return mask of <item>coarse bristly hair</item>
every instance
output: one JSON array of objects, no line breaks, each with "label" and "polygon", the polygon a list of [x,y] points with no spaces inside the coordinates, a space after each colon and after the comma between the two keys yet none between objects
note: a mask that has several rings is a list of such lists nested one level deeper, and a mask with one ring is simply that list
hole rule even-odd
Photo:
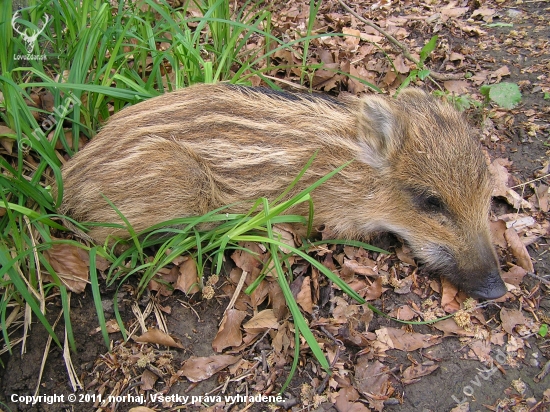
[{"label": "coarse bristly hair", "polygon": [[[500,296],[506,291],[499,274],[499,265],[491,244],[488,226],[491,186],[484,156],[465,119],[450,106],[416,89],[405,89],[396,100],[375,95],[337,100],[322,96],[276,92],[266,89],[217,84],[194,86],[160,96],[125,109],[115,114],[97,136],[63,168],[64,195],[61,211],[81,221],[122,222],[102,196],[109,198],[138,231],[176,217],[200,215],[224,205],[265,197],[272,200],[284,191],[315,152],[316,158],[295,189],[300,190],[350,160],[354,161],[312,193],[315,209],[315,224],[324,224],[338,237],[359,238],[378,231],[391,231],[406,240],[418,258],[434,271],[441,273],[474,296],[489,298]],[[110,236],[129,236],[122,230],[96,226],[88,234],[100,243]],[[251,203],[240,203],[227,211],[231,213],[246,213]],[[292,212],[307,213],[298,209]]]}]

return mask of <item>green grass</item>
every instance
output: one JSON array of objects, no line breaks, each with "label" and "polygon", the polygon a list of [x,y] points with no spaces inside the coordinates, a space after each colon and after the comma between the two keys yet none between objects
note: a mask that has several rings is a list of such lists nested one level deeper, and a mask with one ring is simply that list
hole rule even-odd
[{"label": "green grass", "polygon": [[[277,87],[265,73],[273,70],[272,55],[280,49],[303,46],[304,56],[302,63],[304,73],[321,68],[306,66],[310,41],[318,37],[342,34],[312,35],[312,24],[321,2],[311,2],[309,23],[304,38],[286,42],[271,34],[271,15],[262,2],[249,2],[233,13],[225,0],[190,1],[178,9],[149,0],[139,9],[131,2],[121,2],[115,11],[104,1],[31,1],[28,8],[21,10],[17,24],[25,30],[37,30],[48,14],[50,19],[43,33],[35,43],[32,54],[46,57],[45,62],[39,59],[23,61],[13,57],[27,54],[24,40],[12,31],[11,20],[15,11],[8,0],[0,10],[1,49],[0,102],[0,119],[7,127],[1,137],[13,143],[13,153],[0,157],[0,322],[5,343],[11,351],[9,332],[15,318],[29,309],[59,345],[51,324],[46,318],[45,301],[53,292],[60,293],[69,346],[76,347],[70,322],[69,291],[42,253],[58,242],[84,248],[90,255],[90,280],[98,317],[106,343],[109,343],[99,293],[100,282],[94,256],[106,258],[111,264],[106,281],[108,285],[120,285],[131,276],[139,275],[139,288],[142,292],[157,270],[182,253],[192,253],[201,273],[205,264],[212,264],[219,273],[223,254],[245,240],[264,243],[272,254],[272,260],[298,329],[324,367],[328,365],[289,291],[284,268],[284,256],[279,250],[281,243],[271,230],[272,225],[281,222],[308,222],[304,217],[282,214],[298,202],[309,202],[312,186],[289,201],[259,199],[247,215],[225,215],[221,209],[204,216],[178,219],[153,228],[147,233],[135,233],[126,221],[132,242],[123,254],[117,256],[108,245],[87,245],[63,239],[63,229],[56,213],[63,194],[60,152],[54,148],[58,143],[69,156],[73,156],[81,136],[90,139],[110,116],[124,107],[163,93],[196,83],[225,82],[248,85],[254,77],[273,87]],[[344,290],[358,298],[341,280],[309,256],[303,248],[292,252],[301,256],[328,276]],[[32,91],[48,92],[53,100],[54,114],[32,104]],[[221,223],[217,228],[206,232],[199,230],[200,224],[214,221]],[[146,256],[144,249],[154,245],[159,249],[153,257]],[[40,127],[43,119],[48,119],[49,131]],[[51,277],[52,283],[42,282],[44,273]],[[245,46],[252,42],[261,46],[249,48]],[[67,138],[66,130],[72,131],[72,138]],[[176,223],[184,229],[172,229]],[[160,240],[155,234],[165,234]]]}]

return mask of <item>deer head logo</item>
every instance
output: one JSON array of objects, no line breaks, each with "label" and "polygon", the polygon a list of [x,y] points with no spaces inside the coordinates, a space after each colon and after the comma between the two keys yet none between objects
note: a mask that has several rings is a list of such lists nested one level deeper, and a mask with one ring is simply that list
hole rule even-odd
[{"label": "deer head logo", "polygon": [[19,25],[19,30],[16,21],[20,12],[16,12],[12,19],[12,26],[15,31],[22,37],[26,44],[26,49],[28,54],[31,54],[33,50],[35,41],[38,37],[43,31],[48,22],[50,17],[47,15],[45,15],[46,20],[39,29],[34,32],[28,28],[22,29]]}]

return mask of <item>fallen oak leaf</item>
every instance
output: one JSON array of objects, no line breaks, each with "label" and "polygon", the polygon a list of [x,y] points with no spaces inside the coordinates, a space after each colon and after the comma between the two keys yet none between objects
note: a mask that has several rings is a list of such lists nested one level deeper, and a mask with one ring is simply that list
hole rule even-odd
[{"label": "fallen oak leaf", "polygon": [[269,329],[278,329],[279,325],[274,313],[273,309],[267,309],[260,312],[242,326],[246,331],[250,333],[260,333],[265,331]]},{"label": "fallen oak leaf", "polygon": [[406,305],[401,305],[403,306],[398,307],[394,314],[389,315],[398,318],[396,319],[408,321],[414,319],[417,315],[410,306]]},{"label": "fallen oak leaf", "polygon": [[461,327],[451,318],[433,323],[433,326],[440,331],[444,332],[444,337],[457,335],[462,336],[467,336],[471,337],[474,336],[474,333],[470,331],[467,331]]},{"label": "fallen oak leaf", "polygon": [[355,374],[354,385],[358,391],[368,398],[370,394],[379,397],[388,397],[388,383],[390,375],[389,368],[377,360],[373,362],[369,362],[367,356],[362,356],[357,360],[357,364],[355,368]]},{"label": "fallen oak leaf", "polygon": [[441,337],[428,334],[415,333],[411,333],[401,329],[384,327],[375,331],[378,339],[379,340],[389,346],[390,348],[405,351],[413,351],[420,348],[426,348],[432,346],[441,342]]},{"label": "fallen oak leaf", "polygon": [[145,369],[142,374],[141,379],[141,389],[145,391],[148,390],[152,390],[155,384],[159,377],[154,373],[150,371],[147,369]]},{"label": "fallen oak leaf", "polygon": [[140,336],[132,338],[139,343],[151,343],[158,344],[170,347],[174,347],[182,349],[185,347],[180,342],[166,333],[156,328],[152,328]]},{"label": "fallen oak leaf", "polygon": [[490,228],[492,243],[504,249],[508,246],[505,238],[504,234],[507,228],[506,221],[499,219],[495,221],[490,221]]},{"label": "fallen oak leaf", "polygon": [[338,412],[368,412],[371,410],[361,403],[355,401],[359,400],[359,394],[355,388],[348,386],[350,387],[345,387],[338,391],[338,394],[335,400],[334,406]]},{"label": "fallen oak leaf", "polygon": [[199,382],[207,379],[228,366],[232,365],[240,360],[241,356],[221,355],[215,355],[208,357],[197,357],[193,356],[186,360],[181,368],[178,372],[178,375],[186,377],[190,382]]},{"label": "fallen oak leaf", "polygon": [[183,262],[179,266],[179,274],[177,278],[174,288],[181,291],[187,295],[199,292],[200,290],[199,285],[199,281],[196,264],[195,260],[190,258]]},{"label": "fallen oak leaf", "polygon": [[378,276],[378,275],[374,270],[374,266],[367,266],[359,263],[357,260],[353,259],[347,260],[347,258],[344,262],[343,267],[348,269],[352,272],[356,274],[358,274],[366,276]]},{"label": "fallen oak leaf", "polygon": [[500,316],[503,328],[507,333],[511,335],[513,334],[513,330],[516,325],[522,325],[527,323],[527,319],[524,316],[519,310],[515,309],[510,309],[502,308],[500,312]]},{"label": "fallen oak leaf", "polygon": [[528,273],[525,269],[517,265],[513,265],[507,272],[502,272],[501,276],[503,280],[506,284],[510,284],[514,286],[519,288],[520,285],[523,280],[523,277]]},{"label": "fallen oak leaf", "polygon": [[253,272],[255,268],[259,268],[262,264],[262,261],[265,256],[265,251],[262,250],[258,244],[250,242],[242,242],[238,244],[244,249],[238,249],[233,253],[232,253],[231,257],[237,267],[249,273]]},{"label": "fallen oak leaf", "polygon": [[0,125],[0,145],[5,149],[7,153],[11,155],[13,151],[13,147],[14,143],[17,139],[17,133],[12,129],[6,126]]},{"label": "fallen oak leaf", "polygon": [[456,298],[458,294],[458,288],[445,278],[443,276],[441,279],[442,293],[441,302],[441,306],[446,313],[454,313],[460,309],[460,305]]},{"label": "fallen oak leaf", "polygon": [[[106,329],[109,334],[112,333],[120,332],[120,327],[119,325],[115,319],[112,319],[106,322]],[[97,327],[88,334],[92,335],[95,334],[101,331],[101,327]]]},{"label": "fallen oak leaf", "polygon": [[403,377],[402,382],[404,384],[411,384],[417,382],[419,377],[425,376],[430,374],[439,368],[439,365],[431,364],[426,365],[422,364],[417,365],[412,365],[405,369],[403,373]]},{"label": "fallen oak leaf", "polygon": [[243,320],[246,316],[246,312],[235,309],[228,309],[225,314],[217,334],[212,343],[212,347],[216,352],[220,352],[227,347],[238,346],[242,343],[242,333],[240,328]]},{"label": "fallen oak leaf", "polygon": [[77,293],[83,292],[88,282],[88,266],[87,261],[83,258],[82,254],[87,254],[82,249],[76,246],[68,244],[53,244],[51,248],[44,251],[44,255],[56,273],[63,284],[71,291]]},{"label": "fallen oak leaf", "polygon": [[534,268],[529,254],[525,245],[521,240],[519,236],[514,228],[510,228],[505,231],[504,236],[513,255],[516,257],[518,265],[523,268],[528,272],[534,272]]},{"label": "fallen oak leaf", "polygon": [[311,279],[309,276],[305,276],[303,281],[299,292],[296,297],[296,301],[302,308],[306,313],[312,314],[313,312],[312,292],[311,289]]}]

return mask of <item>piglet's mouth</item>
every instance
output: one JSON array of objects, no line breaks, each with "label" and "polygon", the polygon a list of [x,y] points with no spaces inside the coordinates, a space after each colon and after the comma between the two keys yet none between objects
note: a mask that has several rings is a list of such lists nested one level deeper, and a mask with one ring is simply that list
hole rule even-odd
[{"label": "piglet's mouth", "polygon": [[500,275],[498,268],[487,271],[466,272],[462,272],[454,265],[450,268],[435,267],[425,263],[421,263],[422,272],[434,276],[440,276],[446,279],[460,290],[464,292],[471,297],[475,299],[490,300],[499,298],[506,294],[508,290]]},{"label": "piglet's mouth", "polygon": [[472,289],[464,288],[465,292],[469,294],[473,298],[486,300],[497,299],[501,297],[507,293],[507,288],[500,276],[500,273],[497,271],[481,277],[485,279],[484,283]]}]

